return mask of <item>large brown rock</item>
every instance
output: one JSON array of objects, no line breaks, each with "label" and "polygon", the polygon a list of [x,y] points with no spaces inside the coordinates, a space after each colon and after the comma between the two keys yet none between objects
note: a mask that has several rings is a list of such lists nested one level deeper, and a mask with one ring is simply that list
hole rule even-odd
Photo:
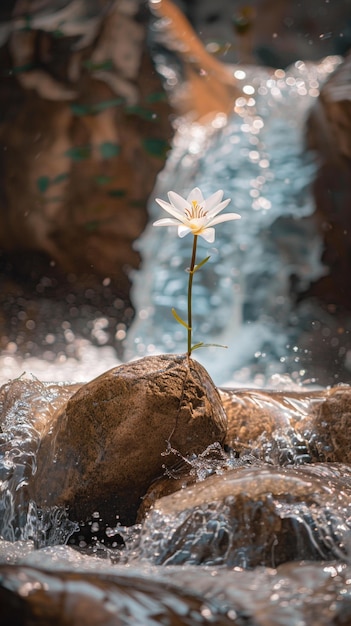
[{"label": "large brown rock", "polygon": [[[131,245],[142,231],[147,221],[146,204],[157,174],[162,167],[172,132],[169,119],[170,108],[163,97],[161,83],[154,70],[146,42],[147,12],[141,13],[141,3],[112,3],[104,1],[97,3],[81,3],[75,9],[84,13],[80,16],[74,13],[73,1],[67,3],[66,21],[58,38],[57,33],[57,13],[60,3],[54,2],[41,13],[17,1],[17,10],[28,17],[31,26],[27,28],[14,28],[6,45],[0,49],[0,65],[2,72],[0,139],[1,147],[0,248],[7,255],[24,252],[31,263],[33,253],[42,252],[65,272],[84,277],[94,275],[97,285],[108,276],[118,288],[129,291],[128,269],[139,265],[139,255]],[[96,30],[90,35],[84,32],[92,21],[84,11],[96,12]],[[77,47],[72,44],[72,28],[81,28],[82,39]]]},{"label": "large brown rock", "polygon": [[141,499],[154,479],[163,474],[165,468],[173,465],[177,456],[201,452],[210,444],[217,441],[223,442],[226,431],[226,416],[218,393],[205,369],[197,362],[184,356],[162,355],[145,358],[113,369],[84,386],[72,396],[63,410],[59,410],[50,430],[42,440],[37,456],[37,470],[30,493],[39,506],[48,507],[56,505],[69,507],[70,517],[78,521],[83,520],[98,510],[103,520],[111,524],[116,523],[116,516],[125,524],[134,522]]},{"label": "large brown rock", "polygon": [[350,532],[351,492],[347,470],[345,476],[342,469],[315,464],[292,468],[276,468],[268,465],[252,468],[239,467],[223,474],[214,475],[192,486],[162,498],[155,503],[144,523],[139,542],[139,549],[142,557],[156,564],[178,565],[182,564],[239,567],[276,566],[287,561],[307,559],[317,560],[334,558],[344,554],[345,542]]},{"label": "large brown rock", "polygon": [[350,52],[324,85],[307,121],[307,138],[308,146],[317,152],[320,167],[314,183],[314,189],[316,208],[316,218],[319,222],[325,249],[323,260],[329,271],[311,288],[311,293],[319,298],[327,305],[329,312],[338,312],[338,307],[346,309],[345,322],[340,323],[337,331],[339,335],[349,328],[349,312],[351,308],[350,293],[350,278],[351,262],[350,258],[351,232],[350,204],[351,198],[351,56]]},{"label": "large brown rock", "polygon": [[277,391],[265,389],[219,389],[223,406],[227,414],[228,424],[225,444],[234,450],[229,458],[222,448],[214,446],[195,459],[179,465],[171,474],[154,481],[143,500],[138,515],[140,522],[156,501],[177,491],[186,489],[198,481],[200,476],[208,475],[214,472],[226,472],[236,463],[248,467],[258,464],[263,461],[277,466],[298,465],[314,462],[328,462],[328,471],[337,471],[337,463],[351,463],[350,443],[351,433],[351,387],[344,385],[329,389],[292,391]]},{"label": "large brown rock", "polygon": [[[180,626],[205,626],[209,624],[208,615],[211,615],[211,626],[231,626],[235,623],[228,614],[228,606],[217,602],[209,601],[197,592],[188,591],[183,588],[180,582],[175,584],[168,580],[164,581],[160,575],[150,577],[143,574],[127,575],[122,571],[102,573],[98,571],[71,571],[55,571],[37,567],[10,565],[0,565],[0,587],[1,621],[2,626],[8,626],[14,624],[25,626],[32,624],[43,626],[52,623],[58,626],[98,626],[129,626],[135,624],[170,624]],[[30,589],[30,592],[23,593],[23,589]]]},{"label": "large brown rock", "polygon": [[236,390],[221,390],[222,402],[228,418],[228,426],[226,443],[240,453],[250,452],[261,459],[280,465],[315,461],[320,462],[351,463],[350,441],[351,431],[351,388],[347,384],[327,389],[296,391],[274,391],[258,389]]}]

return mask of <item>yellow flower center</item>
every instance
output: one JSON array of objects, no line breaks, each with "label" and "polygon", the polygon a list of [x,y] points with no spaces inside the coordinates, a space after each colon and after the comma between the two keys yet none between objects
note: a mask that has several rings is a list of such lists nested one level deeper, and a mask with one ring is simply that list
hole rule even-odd
[{"label": "yellow flower center", "polygon": [[188,220],[191,220],[205,217],[207,215],[207,211],[195,200],[194,200],[192,201],[191,202],[191,207],[189,210],[188,208],[184,209],[184,212]]}]

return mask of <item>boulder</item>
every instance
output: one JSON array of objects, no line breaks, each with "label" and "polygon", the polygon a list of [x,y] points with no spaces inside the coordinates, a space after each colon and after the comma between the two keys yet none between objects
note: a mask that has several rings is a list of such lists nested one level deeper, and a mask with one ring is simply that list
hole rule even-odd
[{"label": "boulder", "polygon": [[[320,94],[307,120],[306,132],[308,147],[316,151],[319,162],[319,169],[314,184],[316,215],[324,241],[324,249],[323,260],[328,269],[324,276],[310,289],[310,293],[322,301],[330,313],[338,313],[339,324],[337,330],[337,337],[349,330],[349,312],[351,308],[349,282],[351,263],[350,257],[351,235],[350,203],[351,199],[351,100],[350,93],[351,71],[351,57],[349,53],[343,61],[322,87]],[[346,313],[344,320],[339,313],[345,309]]]},{"label": "boulder", "polygon": [[192,486],[162,498],[156,502],[145,520],[139,540],[138,550],[143,559],[158,565],[201,565],[251,568],[260,566],[274,567],[288,561],[308,559],[316,560],[344,557],[350,529],[351,493],[348,471],[318,464],[292,468],[277,468],[267,465],[253,468],[238,467],[220,475],[214,475]]},{"label": "boulder", "polygon": [[275,391],[255,389],[221,391],[222,402],[228,418],[228,429],[225,443],[240,453],[248,452],[265,461],[280,465],[292,463],[317,462],[351,463],[351,457],[348,432],[351,431],[351,388],[347,384],[321,390],[287,391]]},{"label": "boulder", "polygon": [[194,624],[205,626],[209,624],[208,615],[211,615],[211,624],[215,626],[231,626],[235,624],[228,614],[228,606],[224,603],[208,600],[198,593],[182,589],[181,583],[174,584],[168,580],[164,581],[160,575],[147,577],[140,574],[126,575],[125,572],[111,573],[72,571],[58,571],[36,567],[9,565],[0,565],[0,586],[1,622],[2,626],[35,624],[42,626],[53,623],[57,626],[79,626],[83,624],[90,626],[128,626],[132,624],[177,624],[177,626],[187,626]]},{"label": "boulder", "polygon": [[224,441],[227,422],[218,391],[204,368],[197,362],[184,355],[162,355],[144,358],[113,369],[80,388],[56,414],[50,429],[42,439],[37,456],[37,470],[30,489],[32,497],[40,507],[64,506],[69,508],[69,517],[77,521],[84,521],[97,511],[105,523],[116,524],[116,518],[123,524],[133,524],[141,501],[152,481],[164,473],[164,468],[171,467],[179,457],[199,453],[212,443]]},{"label": "boulder", "polygon": [[[95,277],[96,286],[108,276],[117,288],[129,292],[128,270],[139,266],[139,255],[131,245],[142,231],[147,221],[146,205],[157,175],[163,166],[172,133],[169,117],[170,109],[164,98],[161,82],[154,71],[146,40],[148,12],[142,10],[141,3],[112,3],[104,1],[95,4],[68,2],[63,26],[57,14],[62,3],[56,1],[47,6],[22,8],[30,23],[29,28],[12,25],[9,40],[0,50],[0,65],[2,73],[0,140],[6,154],[1,167],[0,228],[0,250],[20,269],[21,261],[15,257],[20,253],[26,254],[27,265],[33,265],[33,255],[40,253],[66,273],[78,276],[88,287]],[[72,44],[72,33],[81,28],[79,46]],[[18,2],[16,9],[20,15],[22,3]],[[88,32],[89,25],[95,24],[95,30]],[[57,20],[61,23],[58,37]]]}]

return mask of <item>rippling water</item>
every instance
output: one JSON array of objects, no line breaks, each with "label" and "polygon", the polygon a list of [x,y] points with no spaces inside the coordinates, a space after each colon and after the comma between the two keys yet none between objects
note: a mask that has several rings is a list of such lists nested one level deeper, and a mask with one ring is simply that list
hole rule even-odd
[{"label": "rippling water", "polygon": [[[69,513],[57,507],[41,511],[28,496],[28,486],[36,470],[36,456],[39,444],[55,413],[80,386],[19,379],[2,387],[0,394],[0,599],[4,623],[30,623],[24,619],[49,619],[55,614],[56,623],[104,624],[152,626],[156,624],[207,624],[298,625],[347,623],[351,605],[351,468],[347,464],[311,462],[308,454],[300,455],[292,431],[282,443],[284,455],[272,454],[269,437],[262,440],[262,455],[253,447],[239,454],[234,448],[222,448],[216,443],[199,455],[180,459],[179,467],[166,474],[163,481],[187,475],[187,486],[156,501],[149,514],[132,527],[107,527],[98,511],[93,511],[89,539]],[[273,434],[303,422],[309,402],[323,402],[323,391],[305,392],[301,390],[270,395],[266,392],[241,392],[242,399],[233,391],[222,392],[227,404],[232,397],[234,412],[241,401],[254,402],[256,410],[271,415]]]},{"label": "rippling water", "polygon": [[[271,411],[277,421],[273,434],[260,440],[261,456],[254,446],[235,450],[235,446],[179,461],[182,472],[186,466],[188,483],[181,490],[158,501],[147,517],[131,527],[106,527],[98,511],[92,511],[89,539],[67,511],[56,507],[42,511],[28,495],[28,486],[36,471],[37,449],[51,418],[77,388],[74,383],[91,379],[119,363],[112,348],[83,343],[77,348],[76,357],[61,355],[54,363],[32,358],[22,359],[9,352],[0,356],[0,382],[20,378],[0,389],[0,602],[5,623],[33,623],[39,611],[48,624],[54,614],[58,623],[94,623],[151,626],[158,624],[278,625],[345,624],[351,620],[350,565],[351,495],[350,467],[342,463],[314,463],[300,433],[284,427],[288,422],[288,405],[303,419],[304,402],[287,398],[276,403],[262,395],[252,400],[259,409]],[[314,212],[309,187],[316,167],[311,157],[303,151],[303,123],[321,84],[340,60],[333,57],[318,64],[298,63],[285,72],[233,68],[247,98],[235,101],[235,117],[217,116],[210,127],[180,123],[167,167],[159,178],[155,196],[164,197],[170,188],[184,194],[197,184],[206,195],[221,187],[243,219],[229,228],[218,228],[215,248],[199,251],[212,256],[194,287],[197,325],[196,338],[229,344],[229,351],[210,351],[199,356],[217,382],[235,382],[236,373],[246,366],[251,377],[258,360],[267,374],[287,371],[304,378],[297,339],[302,329],[309,330],[316,311],[300,309],[297,321],[293,319],[290,279],[294,273],[301,290],[324,271],[320,261],[321,243],[311,222],[304,219]],[[148,228],[140,244],[144,267],[134,278],[134,300],[138,317],[126,341],[127,358],[158,352],[184,351],[184,335],[168,312],[175,305],[184,316],[189,243],[164,230]],[[275,377],[276,384],[296,384],[297,376],[286,379]],[[158,216],[155,203],[150,204],[150,220]]]}]

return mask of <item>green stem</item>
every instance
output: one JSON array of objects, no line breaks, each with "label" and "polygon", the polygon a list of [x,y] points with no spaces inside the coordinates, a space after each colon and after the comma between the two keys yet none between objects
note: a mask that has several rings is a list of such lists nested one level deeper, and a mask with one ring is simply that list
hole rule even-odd
[{"label": "green stem", "polygon": [[194,271],[196,256],[197,240],[198,236],[194,235],[192,254],[190,266],[189,270],[188,289],[188,322],[187,345],[188,349],[187,352],[187,356],[190,358],[192,350],[192,285],[193,281]]}]

